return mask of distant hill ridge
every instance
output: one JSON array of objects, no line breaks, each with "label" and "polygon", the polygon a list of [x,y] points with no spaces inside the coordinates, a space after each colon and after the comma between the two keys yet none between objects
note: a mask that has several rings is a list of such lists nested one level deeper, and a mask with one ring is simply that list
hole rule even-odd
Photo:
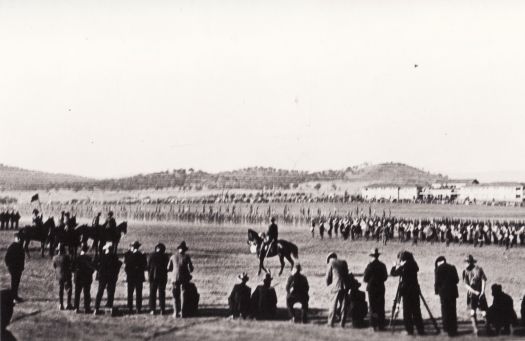
[{"label": "distant hill ridge", "polygon": [[340,170],[327,170],[311,172],[305,171],[279,169],[271,167],[252,167],[236,170],[212,173],[191,169],[176,169],[168,171],[137,175],[129,177],[110,179],[96,180],[78,176],[48,173],[0,165],[0,189],[42,189],[61,188],[78,190],[83,189],[125,190],[154,189],[181,187],[196,189],[206,188],[213,189],[269,189],[273,188],[292,189],[302,183],[311,182],[340,181],[367,183],[371,184],[384,183],[407,184],[427,184],[437,181],[444,181],[449,178],[440,174],[435,174],[401,163],[382,163],[373,165],[365,164]]}]

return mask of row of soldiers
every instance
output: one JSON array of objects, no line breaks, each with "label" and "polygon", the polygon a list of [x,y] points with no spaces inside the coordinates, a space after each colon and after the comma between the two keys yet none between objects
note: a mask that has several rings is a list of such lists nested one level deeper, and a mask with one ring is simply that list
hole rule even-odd
[{"label": "row of soldiers", "polygon": [[341,216],[318,217],[312,220],[310,232],[314,238],[317,230],[321,239],[327,234],[329,238],[340,236],[345,239],[355,240],[360,239],[382,241],[385,246],[389,240],[397,240],[401,242],[411,242],[416,245],[419,241],[434,243],[442,242],[448,245],[453,243],[462,244],[470,244],[481,247],[485,245],[496,245],[508,248],[520,245],[525,245],[525,221],[492,221],[452,219],[447,218],[437,219],[411,219],[391,217],[381,216],[363,216],[359,217]]},{"label": "row of soldiers", "polygon": [[19,212],[14,210],[15,209],[7,210],[9,209],[4,209],[0,211],[0,230],[18,229],[19,227],[19,223],[21,216]]}]

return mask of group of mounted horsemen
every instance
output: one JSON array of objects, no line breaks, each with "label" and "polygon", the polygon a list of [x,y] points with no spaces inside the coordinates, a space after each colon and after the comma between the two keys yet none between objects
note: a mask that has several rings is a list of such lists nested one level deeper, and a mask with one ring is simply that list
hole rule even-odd
[{"label": "group of mounted horsemen", "polygon": [[[34,209],[32,217],[32,225],[28,225],[20,229],[19,236],[24,247],[25,252],[29,255],[29,245],[31,241],[35,241],[40,242],[42,257],[44,254],[46,245],[49,251],[49,255],[53,256],[60,245],[66,248],[69,254],[76,255],[80,246],[88,246],[89,240],[92,240],[91,248],[95,251],[95,254],[102,253],[102,248],[106,242],[111,242],[117,247],[122,234],[127,234],[127,222],[123,222],[117,225],[113,212],[109,210],[106,220],[102,223],[100,222],[102,213],[99,211],[93,219],[91,226],[86,224],[81,225],[77,224],[76,215],[71,215],[70,212],[62,211],[57,224],[54,217],[49,217],[44,221],[43,215],[38,209]],[[118,248],[114,247],[115,253]]]}]

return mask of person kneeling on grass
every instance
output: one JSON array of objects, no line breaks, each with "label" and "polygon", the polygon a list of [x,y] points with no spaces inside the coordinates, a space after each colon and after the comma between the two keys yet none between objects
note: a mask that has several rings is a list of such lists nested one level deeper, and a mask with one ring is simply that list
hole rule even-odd
[{"label": "person kneeling on grass", "polygon": [[498,284],[493,284],[491,288],[492,289],[493,301],[492,305],[487,309],[487,330],[490,335],[492,332],[492,326],[494,328],[496,335],[502,334],[509,335],[511,332],[511,325],[515,325],[517,322],[517,316],[514,310],[512,297],[502,291],[502,286]]},{"label": "person kneeling on grass", "polygon": [[258,286],[253,293],[251,299],[251,311],[254,318],[260,320],[268,320],[275,319],[276,315],[276,311],[277,297],[275,290],[271,285],[271,282],[273,279],[270,273],[267,273],[263,281],[263,284]]},{"label": "person kneeling on grass", "polygon": [[228,299],[229,306],[232,318],[238,318],[240,315],[244,320],[249,316],[250,310],[250,304],[251,288],[246,285],[249,279],[248,275],[244,272],[237,277],[240,282],[234,286]]},{"label": "person kneeling on grass", "polygon": [[286,301],[289,314],[291,322],[295,322],[295,312],[293,306],[297,303],[301,303],[301,319],[302,323],[307,323],[308,306],[309,298],[309,284],[307,278],[301,274],[302,266],[297,262],[294,266],[292,274],[288,279],[286,286],[287,297]]},{"label": "person kneeling on grass", "polygon": [[365,327],[365,322],[364,320],[368,313],[368,306],[366,300],[366,295],[363,291],[359,290],[361,283],[358,282],[352,274],[349,274],[348,284],[350,290],[346,300],[348,303],[348,314],[351,319],[353,328],[361,328]]}]

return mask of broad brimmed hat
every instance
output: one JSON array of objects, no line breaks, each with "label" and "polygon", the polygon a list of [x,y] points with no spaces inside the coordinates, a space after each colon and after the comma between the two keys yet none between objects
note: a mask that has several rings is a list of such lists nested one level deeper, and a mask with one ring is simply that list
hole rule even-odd
[{"label": "broad brimmed hat", "polygon": [[378,248],[374,248],[376,249],[373,249],[369,255],[370,256],[375,257],[379,257],[380,254],[381,256],[381,254],[378,250]]},{"label": "broad brimmed hat", "polygon": [[337,254],[334,252],[330,252],[327,257],[326,259],[326,263],[328,264],[331,258],[337,258]]},{"label": "broad brimmed hat", "polygon": [[249,279],[249,277],[246,272],[244,272],[242,273],[237,276],[239,280],[244,281],[242,282],[247,282]]},{"label": "broad brimmed hat", "polygon": [[187,248],[185,241],[182,241],[177,248],[179,250],[187,251],[188,250],[188,246]]},{"label": "broad brimmed hat", "polygon": [[465,262],[470,263],[476,263],[477,261],[472,255],[468,255],[466,259],[465,258]]},{"label": "broad brimmed hat", "polygon": [[138,249],[142,244],[137,240],[135,241],[134,242],[130,244],[130,247],[136,248]]},{"label": "broad brimmed hat", "polygon": [[159,252],[165,252],[166,248],[164,244],[163,243],[159,243],[155,246],[155,250],[157,250],[158,248],[162,251]]}]

